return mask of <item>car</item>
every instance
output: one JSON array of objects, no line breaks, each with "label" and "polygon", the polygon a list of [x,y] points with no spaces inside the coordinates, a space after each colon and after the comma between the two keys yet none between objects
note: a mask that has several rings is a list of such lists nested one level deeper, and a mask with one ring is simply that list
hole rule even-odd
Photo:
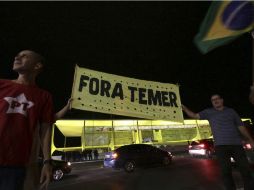
[{"label": "car", "polygon": [[[193,156],[204,156],[207,158],[211,158],[214,154],[215,156],[215,151],[214,146],[213,139],[201,139],[203,140],[193,141],[189,144],[188,150],[190,155]],[[243,147],[245,151],[247,158],[250,164],[254,164],[254,152],[250,144],[246,142],[243,142]],[[233,163],[235,162],[233,158],[231,158],[231,162]]]},{"label": "car", "polygon": [[[52,177],[54,181],[58,181],[62,179],[64,176],[65,175],[70,173],[72,169],[71,164],[72,163],[63,160],[59,160],[53,159],[51,160],[52,170]],[[38,163],[39,161],[39,166],[42,168],[43,163],[42,158],[39,158]]]},{"label": "car", "polygon": [[248,160],[250,164],[254,165],[254,152],[253,147],[252,149],[250,144],[246,144],[244,147],[246,154]]},{"label": "car", "polygon": [[53,169],[53,180],[57,181],[61,180],[64,176],[65,175],[70,173],[72,169],[71,167],[71,163],[66,161],[60,160],[52,160],[52,164],[51,162]]},{"label": "car", "polygon": [[[245,142],[243,142],[243,147],[245,151],[246,155],[247,158],[249,163],[254,166],[254,151],[249,143]],[[231,156],[231,162],[234,163],[235,161]]]},{"label": "car", "polygon": [[[247,142],[243,142],[243,143],[247,158],[249,162],[252,166],[253,170],[254,168],[254,147],[250,147],[252,146]],[[254,128],[253,124],[250,120],[246,120],[242,123],[244,123],[244,125],[247,129],[252,138],[254,139]]]},{"label": "car", "polygon": [[203,156],[207,158],[211,158],[215,153],[214,144],[213,139],[201,139],[203,140],[192,141],[190,144],[189,142],[188,151],[191,156]]},{"label": "car", "polygon": [[104,167],[106,168],[111,167],[109,168],[121,169],[121,168],[125,170],[125,171],[129,173],[133,172],[136,168],[137,167],[142,167],[154,165],[159,164],[166,166],[170,165],[172,161],[172,155],[171,153],[166,151],[147,144],[133,144],[129,145],[125,145],[118,148],[113,151],[105,153],[104,163]]}]

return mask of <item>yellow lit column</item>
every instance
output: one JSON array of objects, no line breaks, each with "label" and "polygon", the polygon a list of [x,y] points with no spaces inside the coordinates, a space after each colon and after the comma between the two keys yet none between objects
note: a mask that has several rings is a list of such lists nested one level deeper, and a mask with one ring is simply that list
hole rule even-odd
[{"label": "yellow lit column", "polygon": [[112,125],[111,136],[109,146],[110,149],[113,150],[115,149],[115,132],[113,123],[113,119],[112,121]]},{"label": "yellow lit column", "polygon": [[82,152],[85,148],[85,143],[86,145],[85,140],[85,119],[84,121],[84,125],[82,129],[81,142],[82,148]]},{"label": "yellow lit column", "polygon": [[52,155],[56,149],[56,148],[54,144],[54,131],[56,126],[57,125],[53,124],[51,138],[51,157]]},{"label": "yellow lit column", "polygon": [[142,134],[140,128],[139,130],[138,120],[137,123],[137,137],[136,142],[137,144],[142,142]]},{"label": "yellow lit column", "polygon": [[153,129],[153,139],[157,142],[162,142],[162,134],[160,129]]},{"label": "yellow lit column", "polygon": [[135,144],[139,144],[140,142],[139,134],[139,130],[136,130],[136,129],[132,131],[133,141]]},{"label": "yellow lit column", "polygon": [[193,139],[196,140],[200,140],[201,138],[200,132],[199,129],[198,121],[196,119],[196,130],[197,134],[195,138]]}]

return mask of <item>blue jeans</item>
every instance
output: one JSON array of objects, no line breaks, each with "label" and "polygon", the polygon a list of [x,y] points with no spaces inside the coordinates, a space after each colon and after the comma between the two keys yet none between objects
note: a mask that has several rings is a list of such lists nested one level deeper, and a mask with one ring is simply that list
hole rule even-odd
[{"label": "blue jeans", "polygon": [[240,145],[218,145],[220,146],[215,146],[216,155],[221,169],[222,175],[222,179],[226,190],[235,190],[236,188],[232,175],[232,169],[231,156],[235,161],[236,165],[240,172],[244,183],[244,190],[253,190],[253,183],[252,185],[254,179],[252,178],[251,171],[245,152],[242,146]]},{"label": "blue jeans", "polygon": [[23,186],[26,172],[25,173],[25,168],[17,167],[6,167],[0,166],[0,190],[23,190]]}]

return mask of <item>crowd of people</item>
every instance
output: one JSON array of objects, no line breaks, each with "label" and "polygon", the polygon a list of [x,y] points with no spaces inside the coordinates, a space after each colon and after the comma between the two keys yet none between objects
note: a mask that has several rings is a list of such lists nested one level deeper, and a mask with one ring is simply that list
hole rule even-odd
[{"label": "crowd of people", "polygon": [[79,151],[70,151],[63,153],[62,158],[64,160],[74,162],[86,161],[97,160],[99,159],[99,154],[97,149],[86,149],[81,152]]}]

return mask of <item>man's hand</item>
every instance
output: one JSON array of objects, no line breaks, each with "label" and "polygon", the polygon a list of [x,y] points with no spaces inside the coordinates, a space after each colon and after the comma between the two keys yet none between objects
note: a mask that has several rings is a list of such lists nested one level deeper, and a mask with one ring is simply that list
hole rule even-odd
[{"label": "man's hand", "polygon": [[184,112],[186,109],[186,108],[182,103],[181,107]]},{"label": "man's hand", "polygon": [[73,98],[69,98],[69,99],[66,106],[68,107],[68,110],[72,109],[71,108],[71,104],[73,100]]},{"label": "man's hand", "polygon": [[40,184],[40,190],[47,190],[48,188],[48,186],[52,178],[52,166],[48,163],[46,164],[44,164],[41,172],[40,182],[41,186]]},{"label": "man's hand", "polygon": [[182,103],[181,107],[184,112],[191,118],[196,119],[200,119],[200,118],[199,114],[192,111],[184,105]]}]

